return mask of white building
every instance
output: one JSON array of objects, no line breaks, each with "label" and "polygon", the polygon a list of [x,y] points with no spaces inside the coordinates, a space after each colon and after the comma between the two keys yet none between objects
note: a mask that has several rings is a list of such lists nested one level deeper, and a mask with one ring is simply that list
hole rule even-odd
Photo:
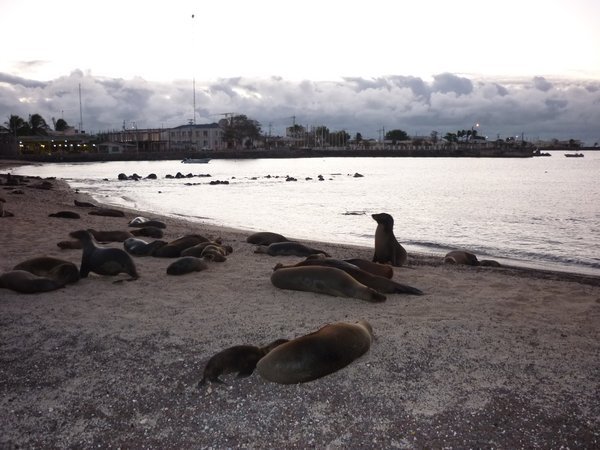
[{"label": "white building", "polygon": [[205,150],[217,150],[226,149],[226,144],[223,139],[224,130],[216,123],[210,124],[188,124],[165,130],[168,134],[165,138],[169,143],[170,150],[190,150],[194,151]]}]

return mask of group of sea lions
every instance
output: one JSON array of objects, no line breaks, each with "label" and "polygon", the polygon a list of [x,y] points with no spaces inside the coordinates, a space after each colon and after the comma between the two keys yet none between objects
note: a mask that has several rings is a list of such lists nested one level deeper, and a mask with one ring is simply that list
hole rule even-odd
[{"label": "group of sea lions", "polygon": [[[376,222],[374,254],[371,261],[357,258],[343,260],[334,258],[326,252],[288,239],[283,235],[272,232],[258,232],[247,237],[247,242],[258,246],[254,252],[274,256],[296,256],[306,258],[292,265],[276,264],[270,277],[272,284],[278,288],[313,292],[342,297],[352,297],[372,302],[381,302],[387,300],[384,294],[395,293],[422,295],[422,290],[393,281],[393,267],[401,267],[407,263],[408,255],[393,233],[394,220],[390,214],[380,213],[371,215]],[[238,377],[249,376],[256,369],[262,378],[273,382],[287,384],[311,381],[341,369],[368,351],[373,339],[373,328],[368,322],[362,320],[355,323],[343,322],[328,324],[316,331],[293,339],[278,339],[265,346],[239,345],[222,350],[208,360],[199,387],[209,381],[223,384],[219,375],[238,372]],[[470,252],[457,250],[447,254],[444,262],[456,264],[497,266],[498,262],[485,260],[478,261],[476,256]]]}]

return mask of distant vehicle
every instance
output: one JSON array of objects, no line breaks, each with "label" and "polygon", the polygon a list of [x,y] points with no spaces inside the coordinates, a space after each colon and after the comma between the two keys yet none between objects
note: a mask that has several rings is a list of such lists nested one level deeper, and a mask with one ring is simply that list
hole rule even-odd
[{"label": "distant vehicle", "polygon": [[188,164],[191,163],[204,164],[208,163],[211,159],[212,158],[185,158],[180,162]]}]

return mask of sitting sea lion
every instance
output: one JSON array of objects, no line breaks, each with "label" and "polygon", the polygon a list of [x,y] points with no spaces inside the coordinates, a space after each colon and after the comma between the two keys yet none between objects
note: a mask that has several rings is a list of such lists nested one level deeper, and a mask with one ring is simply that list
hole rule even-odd
[{"label": "sitting sea lion", "polygon": [[280,234],[271,232],[257,232],[247,237],[246,242],[249,243],[259,245],[265,245],[267,246],[273,243],[286,242],[290,242],[290,240]]},{"label": "sitting sea lion", "polygon": [[356,323],[341,322],[325,325],[317,331],[292,340],[279,346],[258,361],[257,366],[258,373],[267,380],[274,382],[285,384],[308,382],[332,373],[345,367],[368,351],[373,339],[372,326],[367,322],[362,320]]},{"label": "sitting sea lion", "polygon": [[126,231],[117,230],[113,231],[99,231],[92,229],[87,229],[93,236],[96,241],[101,242],[123,242],[127,239],[134,237],[130,232]]},{"label": "sitting sea lion", "polygon": [[275,266],[274,271],[283,268],[309,266],[321,266],[334,267],[342,270],[347,273],[359,282],[370,288],[382,293],[402,293],[414,295],[423,295],[422,291],[416,288],[406,285],[398,283],[387,278],[372,274],[354,265],[342,260],[331,258],[324,258],[319,255],[312,255],[305,260],[291,266],[285,266],[279,263]]},{"label": "sitting sea lion", "polygon": [[173,258],[181,256],[181,252],[186,249],[200,243],[210,241],[202,235],[192,234],[194,235],[186,235],[176,239],[170,242],[166,245],[158,249],[154,252],[153,256],[158,257],[162,257]]},{"label": "sitting sea lion", "polygon": [[130,254],[136,256],[151,256],[157,248],[167,245],[167,241],[157,240],[149,243],[141,239],[135,238],[129,238],[123,241],[124,249]]},{"label": "sitting sea lion", "polygon": [[287,339],[279,339],[263,347],[259,347],[250,345],[239,345],[228,348],[219,352],[210,358],[204,369],[203,378],[198,382],[198,387],[202,386],[208,381],[215,383],[225,384],[219,377],[219,375],[237,372],[239,377],[246,377],[251,375],[260,359],[278,346],[287,342]]},{"label": "sitting sea lion", "polygon": [[274,256],[296,256],[305,257],[314,254],[322,254],[328,257],[331,256],[325,251],[312,248],[298,242],[288,241],[290,242],[279,242],[271,244],[267,246],[260,246],[255,249],[255,253],[265,253]]},{"label": "sitting sea lion", "polygon": [[41,256],[28,259],[16,265],[12,270],[23,270],[31,273],[37,276],[60,280],[66,283],[73,283],[78,281],[80,277],[78,268],[75,264],[69,261],[47,256]]},{"label": "sitting sea lion", "polygon": [[168,275],[182,275],[187,274],[193,272],[197,272],[205,270],[209,267],[208,266],[205,261],[201,258],[190,256],[186,256],[178,259],[172,263],[167,267],[166,271]]},{"label": "sitting sea lion", "polygon": [[316,266],[280,268],[272,273],[270,278],[273,285],[281,289],[297,290],[302,291],[321,293],[334,296],[356,298],[372,302],[382,302],[386,300],[386,296],[364,285],[342,270],[334,267]]},{"label": "sitting sea lion", "polygon": [[48,217],[66,218],[71,219],[80,219],[80,215],[78,213],[70,211],[57,211],[59,212],[49,214]]},{"label": "sitting sea lion", "polygon": [[128,281],[135,280],[139,278],[135,265],[130,255],[121,249],[115,248],[105,248],[97,246],[91,233],[86,230],[79,230],[70,233],[70,236],[81,241],[83,246],[82,258],[80,270],[80,275],[82,278],[87,277],[90,272],[93,272],[102,275],[114,276],[120,273],[128,273],[131,277]]},{"label": "sitting sea lion", "polygon": [[123,211],[115,209],[109,208],[96,208],[88,212],[89,215],[94,215],[110,217],[125,217],[125,213]]},{"label": "sitting sea lion", "polygon": [[385,263],[389,263],[393,266],[401,266],[405,264],[407,260],[407,253],[397,240],[393,232],[394,221],[392,216],[386,213],[372,214],[372,218],[378,223],[375,234],[375,249],[373,262]]}]

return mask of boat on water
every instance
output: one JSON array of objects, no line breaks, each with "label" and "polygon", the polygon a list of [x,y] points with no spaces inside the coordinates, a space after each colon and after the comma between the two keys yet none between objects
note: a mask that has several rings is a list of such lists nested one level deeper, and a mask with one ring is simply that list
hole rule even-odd
[{"label": "boat on water", "polygon": [[567,157],[584,157],[584,154],[582,153],[576,152],[574,153],[565,153],[564,156]]},{"label": "boat on water", "polygon": [[209,162],[211,158],[185,158],[180,162],[188,164],[191,163],[201,164],[205,164]]}]

